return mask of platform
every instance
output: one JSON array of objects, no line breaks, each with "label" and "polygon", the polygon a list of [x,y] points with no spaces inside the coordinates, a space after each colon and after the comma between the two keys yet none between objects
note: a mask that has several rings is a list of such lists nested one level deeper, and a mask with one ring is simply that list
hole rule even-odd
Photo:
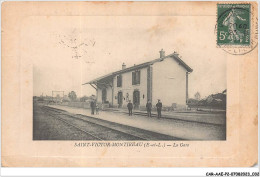
[{"label": "platform", "polygon": [[[202,111],[162,111],[162,118],[171,119],[177,119],[186,121],[206,123],[220,125],[224,125],[226,121],[225,111],[218,112]],[[114,108],[107,108],[105,111],[113,112],[118,113],[128,114],[128,112],[126,109]],[[147,112],[145,111],[137,110],[133,110],[133,114],[137,115],[146,116],[147,116]],[[152,111],[152,117],[156,117],[157,116],[157,112],[156,111]]]},{"label": "platform", "polygon": [[[98,115],[91,115],[91,110],[89,109],[78,108],[65,106],[55,105],[47,105],[54,108],[55,108],[64,110],[74,114],[80,114],[102,119],[117,123],[135,127],[164,134],[187,140],[225,140],[225,126],[221,124],[218,125],[214,124],[210,124],[203,122],[203,123],[192,121],[185,121],[185,117],[183,114],[179,119],[169,118],[165,119],[165,118],[158,119],[155,117],[150,118],[145,116],[139,115],[128,116],[125,111],[100,111]],[[183,118],[184,121],[180,121],[182,116]],[[188,120],[190,116],[186,116]]]}]

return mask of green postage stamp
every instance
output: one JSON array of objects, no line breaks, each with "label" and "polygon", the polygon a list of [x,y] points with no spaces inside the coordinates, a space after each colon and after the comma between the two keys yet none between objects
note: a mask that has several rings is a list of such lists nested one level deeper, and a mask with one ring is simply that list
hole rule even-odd
[{"label": "green postage stamp", "polygon": [[220,46],[224,45],[226,46],[230,45],[235,46],[249,46],[251,41],[250,40],[250,25],[251,5],[249,4],[217,4],[217,44]]}]

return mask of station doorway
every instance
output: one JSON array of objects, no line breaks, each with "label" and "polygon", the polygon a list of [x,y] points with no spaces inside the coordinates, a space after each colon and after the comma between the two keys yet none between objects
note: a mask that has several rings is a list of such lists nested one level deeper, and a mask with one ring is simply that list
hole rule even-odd
[{"label": "station doorway", "polygon": [[121,108],[123,103],[123,95],[121,91],[119,92],[118,93],[118,104],[119,108]]},{"label": "station doorway", "polygon": [[134,109],[139,109],[140,101],[140,94],[139,90],[135,90],[133,93],[133,101]]}]

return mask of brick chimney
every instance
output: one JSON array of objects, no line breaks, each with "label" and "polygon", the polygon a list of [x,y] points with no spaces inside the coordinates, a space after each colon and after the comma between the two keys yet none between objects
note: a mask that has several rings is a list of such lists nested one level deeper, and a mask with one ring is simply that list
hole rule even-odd
[{"label": "brick chimney", "polygon": [[159,50],[160,55],[160,59],[161,58],[165,57],[165,52],[162,48],[160,52]]},{"label": "brick chimney", "polygon": [[124,62],[122,65],[122,70],[126,69],[126,66]]}]

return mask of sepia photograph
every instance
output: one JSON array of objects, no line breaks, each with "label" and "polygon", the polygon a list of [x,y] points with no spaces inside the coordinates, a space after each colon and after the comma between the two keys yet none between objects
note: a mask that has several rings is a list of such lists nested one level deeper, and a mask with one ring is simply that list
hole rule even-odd
[{"label": "sepia photograph", "polygon": [[[199,35],[190,35],[185,37],[199,20],[206,21],[213,17],[156,17],[66,17],[67,23],[60,26],[59,22],[64,22],[62,17],[51,17],[47,18],[37,17],[30,22],[47,24],[48,29],[37,25],[32,25],[38,33],[30,37],[25,43],[31,43],[36,47],[34,53],[45,51],[41,55],[35,56],[33,66],[33,140],[156,140],[226,140],[226,134],[226,59],[224,55],[218,55],[215,43],[208,44],[205,34],[209,29],[192,31]],[[213,31],[207,37],[211,38],[215,37]],[[214,24],[207,23],[208,27],[214,27]]]},{"label": "sepia photograph", "polygon": [[[2,2],[2,47],[1,136],[1,161],[3,167],[251,167],[257,165],[258,155],[258,74],[258,7],[256,2],[99,2]],[[215,175],[208,170],[202,175]],[[130,170],[129,175],[137,170]],[[155,174],[149,170],[150,175]]]}]

